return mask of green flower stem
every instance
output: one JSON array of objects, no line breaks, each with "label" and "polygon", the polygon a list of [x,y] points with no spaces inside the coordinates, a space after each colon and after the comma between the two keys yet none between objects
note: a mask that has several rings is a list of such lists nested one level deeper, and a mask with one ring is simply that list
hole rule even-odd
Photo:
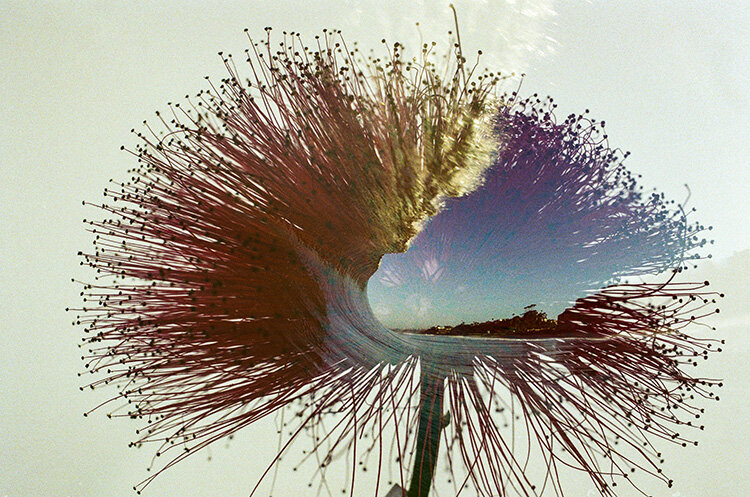
[{"label": "green flower stem", "polygon": [[432,481],[437,461],[442,425],[442,407],[444,391],[444,377],[440,375],[432,368],[423,361],[421,367],[420,386],[421,390],[417,440],[415,449],[413,470],[407,497],[428,497],[432,485]]}]

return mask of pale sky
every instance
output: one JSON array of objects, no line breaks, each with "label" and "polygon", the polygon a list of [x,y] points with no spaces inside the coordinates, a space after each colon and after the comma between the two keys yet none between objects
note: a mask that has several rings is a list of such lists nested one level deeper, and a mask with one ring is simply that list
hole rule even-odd
[{"label": "pale sky", "polygon": [[[87,277],[75,254],[91,245],[80,219],[94,215],[80,201],[98,199],[109,178],[122,178],[134,163],[118,147],[133,142],[129,131],[160,108],[204,87],[203,75],[224,76],[218,50],[240,54],[247,44],[242,28],[261,38],[264,25],[313,35],[325,27],[336,27],[363,48],[378,47],[382,36],[392,41],[411,36],[418,20],[424,38],[442,42],[453,21],[445,2],[338,2],[117,2],[13,2],[0,0],[0,64],[2,68],[0,134],[0,199],[5,210],[0,222],[0,469],[0,497],[88,497],[133,495],[129,488],[143,478],[153,451],[126,448],[137,425],[106,419],[103,412],[85,418],[80,414],[108,397],[115,390],[79,393],[81,329],[72,327],[64,308],[77,305],[79,288],[69,279]],[[750,235],[748,200],[750,177],[750,42],[750,10],[745,2],[647,1],[611,2],[516,1],[511,4],[488,1],[456,1],[466,51],[484,50],[483,64],[527,73],[522,93],[551,94],[560,105],[560,115],[589,108],[594,118],[607,120],[610,143],[633,152],[626,164],[643,176],[642,183],[681,201],[689,184],[696,218],[714,227],[714,259],[700,271],[728,295],[720,331],[728,340],[727,351],[706,366],[707,373],[727,378],[721,403],[709,405],[700,447],[671,452],[664,469],[677,481],[674,488],[656,497],[750,496],[748,453],[750,407],[746,381],[750,374],[747,306]],[[243,431],[227,448],[224,442],[192,458],[159,477],[146,496],[246,496],[275,452],[276,438],[268,437],[269,423]],[[305,495],[306,482],[281,475],[274,495]],[[594,487],[582,479],[579,496]]]}]

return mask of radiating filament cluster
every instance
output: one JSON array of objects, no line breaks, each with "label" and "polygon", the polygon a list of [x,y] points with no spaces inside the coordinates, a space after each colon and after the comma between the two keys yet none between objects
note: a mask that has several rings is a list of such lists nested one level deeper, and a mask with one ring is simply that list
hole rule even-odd
[{"label": "radiating filament cluster", "polygon": [[[349,47],[337,31],[326,31],[309,46],[294,32],[250,44],[244,65],[220,53],[229,76],[144,123],[137,145],[127,149],[138,163],[127,181],[110,181],[96,219],[84,221],[94,237],[94,248],[79,255],[95,274],[84,286],[76,323],[85,327],[83,358],[92,389],[113,382],[118,394],[100,407],[110,414],[144,420],[132,444],[155,447],[154,473],[136,487],[140,492],[156,475],[189,455],[270,415],[282,416],[280,458],[299,437],[313,444],[300,459],[316,467],[312,483],[320,494],[331,493],[324,472],[339,459],[352,458],[346,492],[381,497],[394,483],[406,488],[415,447],[420,401],[419,373],[427,370],[440,388],[441,462],[435,481],[449,480],[456,494],[466,484],[478,495],[565,495],[561,468],[572,467],[587,473],[602,496],[616,496],[616,485],[650,475],[672,485],[663,472],[659,443],[695,444],[691,432],[703,429],[701,399],[719,399],[712,390],[720,381],[692,376],[689,369],[721,347],[716,339],[691,335],[691,330],[716,310],[717,295],[703,282],[684,282],[681,273],[703,245],[703,225],[689,222],[683,207],[642,191],[621,161],[628,155],[610,147],[603,125],[584,114],[557,120],[553,100],[499,93],[495,87],[506,78],[466,61],[458,40],[442,60],[428,44],[411,59],[399,43],[386,47],[383,58]],[[354,490],[354,474],[368,468],[377,473],[376,487]],[[624,279],[667,272],[663,282],[645,283]],[[528,304],[540,307],[511,322],[511,312]],[[541,477],[532,477],[529,468],[536,461],[543,469]]]}]

